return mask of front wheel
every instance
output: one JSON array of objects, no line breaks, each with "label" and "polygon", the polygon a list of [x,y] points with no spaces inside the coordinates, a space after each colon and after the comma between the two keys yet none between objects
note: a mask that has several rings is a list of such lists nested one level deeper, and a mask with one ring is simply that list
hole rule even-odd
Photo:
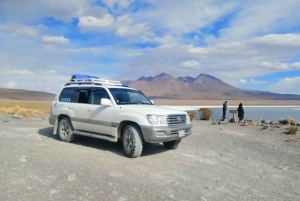
[{"label": "front wheel", "polygon": [[181,139],[172,141],[164,142],[163,143],[165,147],[165,148],[170,149],[176,149],[181,141]]},{"label": "front wheel", "polygon": [[136,158],[140,156],[142,152],[143,146],[142,139],[142,135],[140,129],[137,125],[127,125],[124,129],[122,139],[123,149],[126,155],[131,158]]},{"label": "front wheel", "polygon": [[59,123],[58,129],[59,135],[61,140],[67,142],[72,142],[74,140],[75,136],[73,134],[73,128],[71,123],[69,119],[70,118],[63,118]]}]

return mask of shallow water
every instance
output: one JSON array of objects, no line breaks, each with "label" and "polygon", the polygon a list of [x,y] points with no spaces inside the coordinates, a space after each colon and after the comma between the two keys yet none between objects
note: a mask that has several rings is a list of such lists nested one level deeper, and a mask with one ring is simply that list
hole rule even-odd
[{"label": "shallow water", "polygon": [[[244,114],[245,112],[244,118],[247,119],[253,119],[257,121],[261,119],[276,121],[282,119],[282,118],[287,119],[285,118],[289,117],[293,118],[296,123],[300,120],[300,107],[244,107]],[[222,108],[211,108],[213,111],[213,115],[211,119],[214,120],[220,120],[222,117]],[[229,113],[229,110],[235,110],[238,108],[236,107],[228,107],[226,115],[226,119],[230,120],[233,116],[233,114]],[[198,113],[197,115],[197,119],[201,119]],[[236,113],[234,117],[238,118]]]}]

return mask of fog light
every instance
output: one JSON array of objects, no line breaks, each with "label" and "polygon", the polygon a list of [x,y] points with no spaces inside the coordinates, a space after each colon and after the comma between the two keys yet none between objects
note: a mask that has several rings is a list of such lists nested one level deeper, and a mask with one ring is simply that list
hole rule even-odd
[{"label": "fog light", "polygon": [[165,136],[166,134],[166,132],[164,131],[156,131],[156,136]]}]

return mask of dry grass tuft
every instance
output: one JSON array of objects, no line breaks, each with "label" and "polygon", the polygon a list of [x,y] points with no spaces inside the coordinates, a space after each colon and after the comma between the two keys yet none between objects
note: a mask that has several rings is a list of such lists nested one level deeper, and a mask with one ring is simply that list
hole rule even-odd
[{"label": "dry grass tuft", "polygon": [[0,100],[0,113],[3,113],[12,115],[16,113],[17,113],[25,117],[35,117],[39,115],[51,114],[50,113],[51,103],[45,102],[22,101],[12,101]]},{"label": "dry grass tuft", "polygon": [[290,126],[288,129],[287,133],[289,134],[296,135],[298,131],[298,126]]},{"label": "dry grass tuft", "polygon": [[187,112],[190,118],[190,121],[192,121],[196,119],[196,112],[194,111],[189,111]]},{"label": "dry grass tuft", "polygon": [[256,122],[252,119],[249,120],[249,125],[254,126],[256,125]]},{"label": "dry grass tuft", "polygon": [[212,118],[213,112],[210,108],[203,108],[199,109],[199,110],[201,117],[201,119],[206,120],[210,120],[211,116]]},{"label": "dry grass tuft", "polygon": [[295,123],[294,119],[291,117],[287,117],[287,120],[291,123]]}]

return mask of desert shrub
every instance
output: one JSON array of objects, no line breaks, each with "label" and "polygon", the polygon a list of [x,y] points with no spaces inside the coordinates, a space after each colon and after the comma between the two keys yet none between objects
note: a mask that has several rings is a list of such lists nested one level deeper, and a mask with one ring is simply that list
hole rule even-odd
[{"label": "desert shrub", "polygon": [[196,112],[194,111],[189,111],[187,112],[189,116],[191,121],[195,120],[196,118]]},{"label": "desert shrub", "polygon": [[294,119],[291,117],[287,117],[287,120],[291,123],[295,123]]},{"label": "desert shrub", "polygon": [[28,110],[27,108],[20,108],[18,112],[19,114],[25,117],[29,117]]},{"label": "desert shrub", "polygon": [[200,116],[202,120],[208,120],[212,117],[213,111],[209,108],[202,108],[198,111],[200,112]]},{"label": "desert shrub", "polygon": [[50,114],[50,112],[47,108],[45,109],[37,109],[21,107],[18,105],[17,105],[13,107],[0,107],[0,112],[2,112],[6,114],[13,114],[17,113],[25,117],[35,116],[47,114]]},{"label": "desert shrub", "polygon": [[249,120],[249,125],[254,126],[256,125],[256,122],[252,119]]},{"label": "desert shrub", "polygon": [[17,113],[20,109],[20,107],[21,106],[17,105],[13,107],[9,107],[6,112],[8,114],[13,114]]},{"label": "desert shrub", "polygon": [[296,126],[290,126],[288,129],[287,133],[289,134],[296,135],[298,131],[298,127]]}]

